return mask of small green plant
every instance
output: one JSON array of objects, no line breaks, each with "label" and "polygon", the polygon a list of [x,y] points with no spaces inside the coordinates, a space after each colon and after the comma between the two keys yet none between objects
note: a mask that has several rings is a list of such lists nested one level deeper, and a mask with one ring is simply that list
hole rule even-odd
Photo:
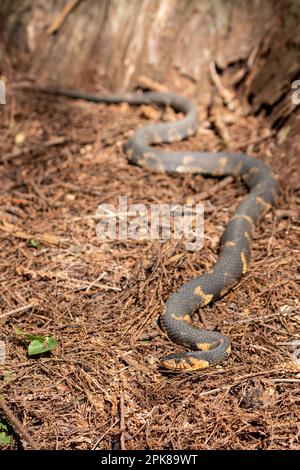
[{"label": "small green plant", "polygon": [[8,427],[4,422],[0,421],[0,446],[4,446],[9,445],[11,440],[11,435],[10,437]]},{"label": "small green plant", "polygon": [[14,327],[14,330],[17,335],[20,335],[30,341],[28,348],[28,353],[30,356],[37,355],[47,352],[51,351],[57,347],[58,343],[56,339],[52,336],[39,336],[30,334],[25,332],[18,327]]},{"label": "small green plant", "polygon": [[34,248],[37,249],[41,246],[40,245],[39,241],[38,241],[34,239],[29,239],[27,242],[27,243],[29,246]]},{"label": "small green plant", "polygon": [[2,378],[5,383],[11,382],[9,381],[16,377],[16,373],[12,371],[4,371],[3,374]]}]

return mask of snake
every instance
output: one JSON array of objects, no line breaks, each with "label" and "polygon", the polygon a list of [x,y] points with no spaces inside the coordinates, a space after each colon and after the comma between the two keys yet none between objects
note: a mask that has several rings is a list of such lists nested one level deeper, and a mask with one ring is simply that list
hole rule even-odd
[{"label": "snake", "polygon": [[254,226],[276,203],[280,190],[279,185],[268,166],[261,160],[243,153],[227,151],[216,152],[192,151],[165,151],[153,145],[184,140],[197,133],[199,122],[197,106],[188,98],[175,93],[155,91],[131,94],[96,94],[67,89],[51,89],[43,87],[34,87],[39,91],[99,103],[127,103],[131,105],[156,105],[162,107],[168,106],[178,113],[182,113],[184,117],[174,122],[158,123],[147,125],[137,129],[123,146],[124,151],[127,155],[130,163],[146,168],[154,172],[189,174],[200,174],[218,177],[231,175],[242,180],[250,191],[238,205],[221,238],[219,254],[216,262],[211,270],[190,280],[177,289],[166,301],[160,319],[160,325],[170,340],[188,349],[189,351],[173,353],[161,358],[162,368],[178,371],[190,371],[201,370],[224,361],[229,357],[231,350],[230,340],[220,332],[206,329],[199,329],[191,324],[195,311],[222,297],[235,286],[248,271],[249,267]]}]

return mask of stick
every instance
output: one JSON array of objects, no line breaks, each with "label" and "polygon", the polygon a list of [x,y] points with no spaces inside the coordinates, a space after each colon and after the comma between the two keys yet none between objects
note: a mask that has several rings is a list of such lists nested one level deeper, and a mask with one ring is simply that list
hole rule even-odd
[{"label": "stick", "polygon": [[144,333],[140,335],[140,336],[135,339],[138,341],[144,341],[151,340],[155,338],[160,335],[160,332],[155,331],[155,332],[148,333]]},{"label": "stick", "polygon": [[39,145],[32,148],[23,148],[9,154],[5,155],[2,157],[2,161],[0,161],[0,163],[5,163],[28,154],[32,152],[35,152],[39,150],[41,145],[42,146],[48,147],[55,146],[56,146],[64,144],[68,140],[64,137],[56,137],[58,138],[53,138],[48,141],[39,143]]},{"label": "stick", "polygon": [[268,139],[275,133],[271,132],[266,135],[262,136],[259,136],[244,142],[239,143],[233,146],[233,150],[236,151],[240,150],[248,146],[248,145],[260,143]]},{"label": "stick", "polygon": [[35,306],[34,302],[29,304],[25,305],[22,307],[17,308],[13,310],[11,310],[0,315],[0,319],[8,316],[15,315],[13,314],[24,312]]},{"label": "stick", "polygon": [[50,35],[58,31],[62,24],[65,20],[68,15],[75,7],[79,2],[81,0],[69,0],[62,10],[54,20],[48,28],[47,31]]},{"label": "stick", "polygon": [[121,450],[126,450],[124,435],[125,429],[125,425],[124,406],[124,397],[122,393],[120,396],[120,444]]},{"label": "stick", "polygon": [[124,355],[119,357],[128,365],[132,367],[137,370],[142,372],[148,376],[153,376],[153,373],[154,371],[144,366],[133,359],[128,355]]},{"label": "stick", "polygon": [[153,91],[163,92],[167,92],[169,91],[167,87],[163,85],[156,81],[155,81],[148,77],[144,76],[139,76],[138,79],[138,84],[141,88],[146,89]]},{"label": "stick", "polygon": [[298,311],[294,310],[296,311],[291,311],[286,313],[282,312],[279,312],[261,317],[258,316],[250,318],[234,320],[232,321],[226,321],[223,323],[232,325],[234,324],[237,324],[250,323],[254,321],[264,321],[267,319],[273,318],[279,316],[285,317],[290,316],[297,315]]},{"label": "stick", "polygon": [[235,179],[231,176],[227,176],[227,177],[217,183],[209,189],[208,190],[198,194],[196,198],[197,198],[197,201],[206,199],[217,192],[224,187],[225,187],[231,183]]},{"label": "stick", "polygon": [[78,292],[84,290],[89,291],[91,287],[93,287],[106,290],[110,290],[118,292],[119,292],[123,290],[121,288],[103,284],[98,284],[95,280],[93,283],[86,285],[75,287],[72,289],[76,292]]},{"label": "stick", "polygon": [[109,432],[119,421],[119,418],[117,418],[111,426],[106,430],[104,434],[102,434],[98,440],[97,440],[92,449],[93,450],[97,449],[96,448],[102,440]]},{"label": "stick", "polygon": [[0,407],[3,411],[10,422],[17,433],[25,439],[32,449],[36,450],[40,450],[38,446],[26,430],[18,418],[14,415],[12,411],[6,403],[3,397],[3,396],[0,395]]},{"label": "stick", "polygon": [[25,232],[17,226],[8,222],[3,218],[1,218],[0,221],[0,230],[9,233],[13,236],[24,240],[33,239],[40,241],[46,244],[55,245],[59,245],[64,242],[57,237],[57,236],[50,234],[44,233],[46,234],[35,235]]},{"label": "stick", "polygon": [[300,379],[269,379],[274,383],[300,383]]},{"label": "stick", "polygon": [[211,77],[218,90],[228,107],[228,109],[232,111],[236,109],[236,106],[234,102],[235,101],[235,97],[234,92],[224,87],[220,78],[217,72],[215,63],[213,61],[210,65],[210,71]]}]

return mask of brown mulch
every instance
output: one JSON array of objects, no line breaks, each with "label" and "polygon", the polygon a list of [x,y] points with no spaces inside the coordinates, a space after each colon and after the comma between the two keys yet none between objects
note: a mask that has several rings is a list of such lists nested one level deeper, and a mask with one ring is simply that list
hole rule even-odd
[{"label": "brown mulch", "polygon": [[[121,146],[133,129],[149,122],[176,118],[170,110],[164,112],[151,107],[132,108],[125,104],[108,106],[91,104],[16,90],[10,93],[7,105],[0,107],[1,119],[0,138],[1,158],[0,219],[1,257],[0,338],[6,344],[6,360],[0,367],[0,391],[6,403],[39,448],[62,449],[300,449],[300,368],[292,359],[293,348],[287,343],[300,339],[299,290],[299,222],[300,188],[289,186],[291,154],[286,149],[285,135],[271,131],[265,118],[234,110],[229,112],[221,99],[217,99],[209,113],[201,107],[202,125],[197,135],[187,141],[166,148],[202,149],[213,151],[228,147],[233,150],[246,151],[264,160],[285,183],[278,207],[267,215],[255,232],[250,271],[232,291],[202,312],[207,328],[220,330],[232,339],[232,354],[227,362],[207,370],[190,373],[171,373],[159,369],[159,359],[166,354],[180,349],[162,333],[157,322],[165,301],[174,290],[187,280],[208,270],[217,259],[219,239],[237,203],[246,192],[240,181],[232,181],[205,200],[205,243],[201,252],[186,252],[184,241],[100,241],[96,234],[96,208],[103,203],[118,205],[118,195],[128,195],[128,202],[149,204],[198,202],[217,183],[214,178],[160,175],[128,164]],[[36,335],[54,335],[60,345],[51,353],[36,357],[27,356],[27,342],[15,333],[14,326]],[[20,428],[13,426],[11,448],[31,448]],[[8,417],[0,411],[0,419],[3,423]]]}]

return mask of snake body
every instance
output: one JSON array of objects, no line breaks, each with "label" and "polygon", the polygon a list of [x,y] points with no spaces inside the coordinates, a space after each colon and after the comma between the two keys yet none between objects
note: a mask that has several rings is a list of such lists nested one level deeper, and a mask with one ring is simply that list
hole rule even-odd
[{"label": "snake body", "polygon": [[162,151],[152,146],[153,144],[166,143],[183,140],[196,133],[198,128],[198,114],[196,106],[187,98],[173,93],[149,92],[139,95],[124,94],[120,95],[99,95],[70,90],[52,90],[39,88],[39,91],[95,102],[110,103],[126,102],[133,105],[152,104],[163,106],[170,106],[176,111],[184,114],[184,118],[173,123],[164,123],[149,125],[136,130],[134,134],[124,145],[124,149],[131,163],[148,168],[156,172],[176,173],[197,173],[215,176],[233,175],[241,177],[249,189],[249,193],[238,206],[226,228],[221,241],[221,247],[218,259],[212,270],[191,280],[182,286],[167,299],[160,321],[161,326],[171,340],[190,349],[192,351],[172,354],[163,358],[161,362],[164,367],[170,369],[190,371],[204,368],[222,361],[229,356],[231,348],[228,338],[218,332],[195,328],[191,324],[191,317],[196,309],[220,298],[235,285],[248,270],[249,265],[253,228],[257,221],[275,204],[279,191],[279,187],[269,168],[261,161],[242,153],[222,152],[215,153],[192,151]]}]

